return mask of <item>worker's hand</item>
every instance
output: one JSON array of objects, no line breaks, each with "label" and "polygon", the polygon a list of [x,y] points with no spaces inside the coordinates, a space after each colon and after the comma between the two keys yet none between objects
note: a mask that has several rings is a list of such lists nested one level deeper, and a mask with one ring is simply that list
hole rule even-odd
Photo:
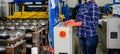
[{"label": "worker's hand", "polygon": [[66,26],[75,26],[75,20],[68,20],[63,24]]},{"label": "worker's hand", "polygon": [[68,20],[64,23],[66,24],[76,22],[73,20]]},{"label": "worker's hand", "polygon": [[64,25],[67,26],[82,26],[82,22],[76,22],[73,20],[69,20],[65,22]]},{"label": "worker's hand", "polygon": [[75,26],[82,26],[82,22],[77,22],[76,21]]},{"label": "worker's hand", "polygon": [[82,26],[82,22],[72,22],[68,25],[73,26]]}]

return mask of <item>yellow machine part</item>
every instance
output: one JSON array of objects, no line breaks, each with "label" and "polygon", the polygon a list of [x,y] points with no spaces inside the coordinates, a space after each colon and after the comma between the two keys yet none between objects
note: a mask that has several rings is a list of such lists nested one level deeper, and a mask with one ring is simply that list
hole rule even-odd
[{"label": "yellow machine part", "polygon": [[60,16],[61,22],[65,17],[62,13]]},{"label": "yellow machine part", "polygon": [[29,17],[29,19],[33,18],[31,19],[38,18],[49,18],[49,16],[48,12],[14,12],[13,16],[7,16],[8,19],[17,19],[15,18],[22,19],[28,19]]}]

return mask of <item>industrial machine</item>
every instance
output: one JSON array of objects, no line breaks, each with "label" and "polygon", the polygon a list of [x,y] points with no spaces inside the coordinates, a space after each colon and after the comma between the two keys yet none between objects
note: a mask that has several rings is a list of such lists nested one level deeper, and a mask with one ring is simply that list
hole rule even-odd
[{"label": "industrial machine", "polygon": [[[48,1],[46,0],[8,0],[10,1],[6,0],[2,0],[3,3],[0,3],[3,5],[5,3],[7,4],[7,8],[8,8],[7,10],[8,16],[4,16],[4,17],[8,18],[7,19],[3,21],[0,21],[0,42],[1,42],[5,43],[0,45],[0,46],[4,45],[4,50],[0,50],[0,51],[5,52],[0,54],[6,54],[4,53],[9,54],[31,54],[31,52],[30,52],[32,47],[36,47],[38,48],[38,52],[41,54],[46,54],[46,50],[44,50],[43,46],[47,46],[49,45],[48,30],[48,15],[49,17],[48,12],[49,14],[48,9]],[[23,33],[24,31],[24,35],[21,35],[21,33]],[[1,11],[4,10],[3,8]],[[2,19],[3,17],[3,16],[1,17]]]},{"label": "industrial machine", "polygon": [[[13,18],[17,19],[16,18],[22,19],[20,18],[24,19],[29,18],[30,19],[31,18],[35,19],[33,18],[39,18],[37,19],[42,18],[49,18],[48,15],[49,17],[48,12],[48,3],[44,0],[45,1],[39,0],[34,0],[36,1],[29,0],[31,1],[27,0],[29,1],[25,0],[25,1],[20,0],[20,1],[17,0],[13,1],[17,3],[12,3],[14,2],[10,3],[9,2],[9,7],[10,5],[9,10],[12,11],[8,13],[11,15],[7,16],[8,19],[15,19]],[[15,10],[18,9],[18,11]],[[30,4],[30,2],[31,2],[31,3]],[[37,3],[36,4],[36,2],[37,2]],[[45,2],[46,2],[46,3],[45,4]],[[11,6],[12,6],[12,7],[11,8]]]},{"label": "industrial machine", "polygon": [[120,43],[119,45],[120,41],[120,18],[114,17],[110,18],[109,18],[107,22],[107,48],[112,49],[120,49]]},{"label": "industrial machine", "polygon": [[[4,26],[5,28],[2,29],[0,29],[0,36],[1,38],[0,38],[0,42],[3,43],[3,44],[0,45],[0,46],[4,46],[5,50],[2,50],[2,52],[5,52],[0,54],[4,54],[5,53],[5,54],[26,54],[26,40],[23,39],[25,38],[25,32],[21,30],[14,30],[14,27],[6,27]],[[6,28],[9,28],[9,29],[6,29]],[[4,23],[3,25],[5,25]],[[7,26],[7,25],[6,26]],[[1,27],[1,26],[0,26]],[[3,43],[4,42],[4,43]]]},{"label": "industrial machine", "polygon": [[[119,39],[120,35],[120,18],[118,17],[112,16],[114,17],[107,17],[106,24],[107,24],[106,27],[104,23],[104,30],[102,31],[107,30],[106,35],[104,36],[108,36],[106,38],[106,46],[108,50],[108,53],[110,54],[114,54],[118,53],[119,54],[120,52],[120,43],[119,45],[120,41],[120,37]],[[105,30],[105,28],[106,28],[106,29]]]},{"label": "industrial machine", "polygon": [[113,3],[116,4],[120,4],[120,0],[113,0]]},{"label": "industrial machine", "polygon": [[115,4],[111,6],[113,7],[113,14],[119,17],[120,17],[120,4]]},{"label": "industrial machine", "polygon": [[[119,43],[120,39],[119,37],[120,35],[120,28],[119,30],[120,26],[120,20],[119,15],[120,17],[120,1],[118,0],[113,0],[114,2],[112,6],[113,10],[113,13],[115,16],[111,17],[110,16],[107,20],[107,48],[110,49],[120,49],[120,43],[119,45],[120,41]],[[117,15],[118,16],[116,16],[116,15]]]},{"label": "industrial machine", "polygon": [[[68,6],[65,3],[64,5],[65,1],[65,0],[0,0],[0,1],[4,2],[0,4],[4,5],[2,4],[4,3],[8,4],[5,6],[6,11],[5,13],[9,13],[7,14],[6,15],[1,17],[0,19],[4,17],[5,17],[7,18],[3,21],[0,21],[0,31],[1,29],[0,36],[0,41],[4,42],[5,44],[4,51],[5,53],[16,54],[31,54],[30,52],[32,47],[36,47],[38,48],[38,52],[41,54],[47,54],[48,51],[51,52],[48,50],[47,52],[46,49],[45,50],[43,46],[48,46],[53,48],[54,49],[54,35],[53,31],[51,31],[55,25],[59,22],[60,22],[60,18],[61,19],[67,18],[64,20],[68,20],[69,16]],[[24,36],[16,37],[13,36],[20,34],[19,33],[20,33],[21,35],[21,32],[24,32]],[[51,41],[51,45],[50,46],[49,39],[53,40]],[[48,32],[48,28],[49,26],[50,30]],[[5,32],[4,32],[1,30],[5,30]],[[51,4],[51,5],[48,6],[48,4]],[[48,12],[48,7],[49,7],[49,11]],[[49,24],[48,26],[48,22],[50,22]],[[52,53],[55,53],[53,52],[54,50],[53,50]],[[62,5],[62,6],[59,5],[63,4]],[[68,10],[67,11],[67,12],[64,11]],[[48,35],[49,33],[50,37]],[[10,37],[15,37],[13,38]],[[2,47],[1,44],[0,46]],[[49,1],[49,3],[47,2]],[[2,10],[4,10],[3,8]],[[18,33],[16,33],[17,31]],[[50,49],[52,48],[48,48]],[[63,8],[65,9],[62,9]],[[3,12],[2,13],[3,15]]]},{"label": "industrial machine", "polygon": [[73,27],[69,26],[66,27],[63,22],[61,22],[57,24],[54,28],[54,48],[55,52],[53,53],[58,54],[74,54],[74,45],[72,33],[72,28]]},{"label": "industrial machine", "polygon": [[120,39],[119,37],[120,35],[120,17],[119,19],[120,13],[120,1],[118,0],[114,0],[114,4],[112,5],[113,11],[114,16],[112,17],[108,17],[107,20],[107,48],[110,49],[120,49],[120,43],[119,45],[120,41],[119,43]]},{"label": "industrial machine", "polygon": [[25,35],[21,35],[23,36],[17,37],[12,39],[12,38],[6,40],[7,44],[6,50],[6,54],[26,54],[26,41],[22,39],[25,38]]},{"label": "industrial machine", "polygon": [[38,20],[39,19],[35,20],[24,20],[16,19],[12,20],[8,20],[0,23],[0,42],[3,43],[5,43],[0,45],[2,47],[3,45],[5,50],[1,50],[5,53],[8,54],[31,54],[31,52],[30,52],[32,47],[36,47],[38,48],[38,52],[41,53],[42,50],[42,54],[44,52],[44,54],[47,52],[45,51],[44,51],[43,46],[47,46],[49,45],[48,34],[48,21],[46,20],[40,20],[42,19]]}]

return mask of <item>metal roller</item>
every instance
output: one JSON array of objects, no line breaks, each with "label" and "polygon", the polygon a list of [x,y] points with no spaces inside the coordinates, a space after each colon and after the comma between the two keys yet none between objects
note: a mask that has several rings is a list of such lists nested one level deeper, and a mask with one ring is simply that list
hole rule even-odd
[{"label": "metal roller", "polygon": [[32,42],[34,45],[35,46],[39,46],[40,37],[40,33],[38,32],[33,32],[32,35]]},{"label": "metal roller", "polygon": [[9,31],[7,30],[0,30],[0,39],[5,39],[9,38]]},{"label": "metal roller", "polygon": [[1,48],[0,46],[0,54],[5,54],[6,52],[6,48],[2,46]]}]

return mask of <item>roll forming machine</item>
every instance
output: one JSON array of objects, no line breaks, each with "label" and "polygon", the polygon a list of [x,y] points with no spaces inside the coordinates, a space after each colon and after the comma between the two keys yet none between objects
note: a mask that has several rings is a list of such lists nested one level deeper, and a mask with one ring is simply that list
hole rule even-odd
[{"label": "roll forming machine", "polygon": [[46,46],[50,45],[49,44],[48,37],[48,20],[40,20],[42,19],[37,20],[39,19],[35,20],[37,19],[27,20],[29,19],[25,20],[19,19],[16,19],[12,20],[8,20],[0,23],[0,42],[3,43],[1,42],[5,43],[0,45],[1,47],[1,49],[3,49],[2,46],[4,46],[4,51],[2,50],[0,50],[1,53],[1,51],[7,54],[30,54],[29,51],[32,47],[37,47],[39,51],[37,52],[41,53],[41,51],[45,50],[41,47]]}]

